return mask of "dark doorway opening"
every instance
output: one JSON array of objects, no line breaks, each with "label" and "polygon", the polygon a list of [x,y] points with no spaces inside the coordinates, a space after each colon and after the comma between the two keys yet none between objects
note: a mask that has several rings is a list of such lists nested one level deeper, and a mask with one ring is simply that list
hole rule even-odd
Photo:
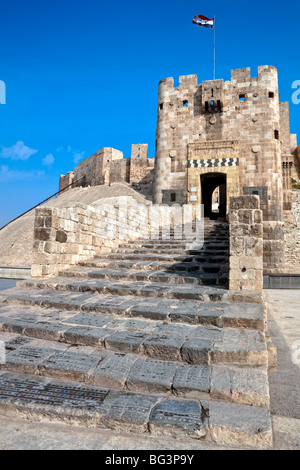
[{"label": "dark doorway opening", "polygon": [[[207,174],[201,175],[201,184],[202,204],[204,204],[204,216],[211,219],[226,218],[226,174],[218,173],[209,173]],[[219,189],[216,191],[217,187]]]}]

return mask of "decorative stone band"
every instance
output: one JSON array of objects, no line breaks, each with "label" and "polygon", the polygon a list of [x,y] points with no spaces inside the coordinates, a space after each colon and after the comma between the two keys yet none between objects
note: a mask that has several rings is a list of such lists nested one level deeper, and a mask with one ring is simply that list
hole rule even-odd
[{"label": "decorative stone band", "polygon": [[214,159],[210,159],[190,160],[188,162],[188,168],[192,168],[211,167],[238,166],[239,164],[239,158],[218,158]]}]

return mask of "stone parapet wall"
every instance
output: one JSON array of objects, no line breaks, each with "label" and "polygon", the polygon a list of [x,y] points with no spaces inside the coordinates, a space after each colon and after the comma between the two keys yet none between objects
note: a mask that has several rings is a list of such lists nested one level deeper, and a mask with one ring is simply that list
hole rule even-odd
[{"label": "stone parapet wall", "polygon": [[54,208],[37,208],[35,212],[34,239],[35,262],[32,266],[31,273],[33,277],[53,275],[64,269],[102,253],[107,252],[130,239],[141,238],[147,238],[149,233],[148,216],[148,207],[140,204],[132,205],[125,204],[120,206],[104,203],[100,209],[77,202],[73,207],[67,207],[62,209]]},{"label": "stone parapet wall", "polygon": [[35,260],[31,270],[32,277],[50,276],[79,263],[102,253],[106,253],[117,247],[122,243],[137,239],[172,239],[196,239],[199,243],[203,243],[203,221],[201,215],[201,211],[189,205],[179,206],[155,206],[150,203],[146,204],[139,204],[129,197],[121,197],[104,200],[98,207],[88,206],[81,203],[75,203],[72,207],[58,208],[37,208],[35,212],[34,237],[34,246]]},{"label": "stone parapet wall", "polygon": [[262,212],[260,208],[259,196],[234,196],[230,198],[229,211],[230,247],[230,257],[229,264],[230,268],[229,275],[229,289],[233,291],[239,290],[252,291],[261,291],[263,286],[263,229]]}]

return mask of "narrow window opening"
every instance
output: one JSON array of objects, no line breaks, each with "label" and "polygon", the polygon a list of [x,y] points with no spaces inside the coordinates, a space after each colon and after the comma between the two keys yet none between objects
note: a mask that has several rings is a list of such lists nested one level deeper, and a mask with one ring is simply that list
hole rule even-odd
[{"label": "narrow window opening", "polygon": [[163,104],[162,102],[159,106],[160,110],[163,110]]},{"label": "narrow window opening", "polygon": [[211,92],[211,97],[214,97],[214,91],[212,87]]},{"label": "narrow window opening", "polygon": [[269,98],[274,98],[274,92],[269,92]]},{"label": "narrow window opening", "polygon": [[240,94],[239,97],[240,102],[241,101],[245,101],[245,94]]},{"label": "narrow window opening", "polygon": [[171,193],[171,202],[175,202],[176,200],[176,193]]},{"label": "narrow window opening", "polygon": [[211,101],[211,107],[214,108],[214,101]]},{"label": "narrow window opening", "polygon": [[279,138],[279,131],[277,130],[274,131],[274,136],[277,141]]},{"label": "narrow window opening", "polygon": [[220,111],[221,109],[221,101],[219,100],[217,100],[217,106]]},{"label": "narrow window opening", "polygon": [[175,171],[175,157],[171,157],[171,173],[174,173]]},{"label": "narrow window opening", "polygon": [[184,107],[188,107],[188,102],[186,99],[184,102],[183,100],[183,105]]},{"label": "narrow window opening", "polygon": [[208,101],[206,101],[205,104],[205,111],[208,111]]}]

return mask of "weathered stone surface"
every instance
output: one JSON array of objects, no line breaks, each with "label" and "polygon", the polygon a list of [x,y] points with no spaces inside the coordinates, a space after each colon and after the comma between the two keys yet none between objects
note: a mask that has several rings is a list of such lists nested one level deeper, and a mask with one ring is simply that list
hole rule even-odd
[{"label": "weathered stone surface", "polygon": [[102,426],[109,429],[117,429],[118,431],[121,429],[134,432],[148,432],[148,423],[151,410],[158,400],[155,396],[135,394],[115,392],[111,391],[99,408],[98,412],[97,421]]},{"label": "weathered stone surface", "polygon": [[140,359],[135,362],[131,368],[127,378],[126,384],[127,390],[149,392],[170,392],[173,380],[177,367],[176,363],[172,362],[156,360],[148,358],[147,360]]},{"label": "weathered stone surface", "polygon": [[119,388],[123,388],[125,382],[128,375],[129,371],[137,358],[136,356],[128,354],[116,353],[107,353],[106,358],[102,361],[100,363],[93,372],[93,376],[91,376],[89,380],[91,384],[100,386],[104,387]]},{"label": "weathered stone surface", "polygon": [[209,361],[209,352],[211,351],[213,344],[211,341],[205,339],[199,338],[192,338],[184,343],[182,347],[181,352],[182,360],[190,364],[203,365],[208,365]]},{"label": "weathered stone surface", "polygon": [[71,344],[78,344],[92,346],[100,346],[104,344],[105,338],[111,334],[113,330],[107,328],[103,328],[83,327],[78,326],[73,328],[68,329],[64,334],[64,340]]},{"label": "weathered stone surface", "polygon": [[222,340],[218,342],[216,341],[210,355],[211,364],[224,363],[233,364],[256,365],[254,366],[266,365],[268,359],[264,334],[262,332],[254,330],[237,329],[231,328],[225,328]]},{"label": "weathered stone surface", "polygon": [[[57,352],[50,357],[39,364],[39,373],[42,375],[58,377],[64,377],[75,380],[86,381],[89,375],[95,368],[99,362],[100,358],[96,358],[86,354],[74,353],[71,351],[65,351],[61,352]],[[103,358],[107,355],[104,351],[102,358]]]},{"label": "weathered stone surface", "polygon": [[155,334],[157,335],[152,335],[144,341],[143,346],[144,353],[150,357],[165,360],[170,360],[175,361],[180,359],[180,354],[182,345],[186,342],[186,337],[181,335],[163,334]]},{"label": "weathered stone surface", "polygon": [[272,445],[272,429],[269,411],[265,408],[228,403],[218,402],[209,402],[209,427],[211,438],[216,442],[227,445],[247,447],[251,447],[257,449],[269,449]]},{"label": "weathered stone surface", "polygon": [[109,349],[117,350],[123,352],[132,352],[137,353],[142,350],[142,346],[144,342],[150,335],[147,333],[136,331],[121,331],[112,334],[105,339],[105,346]]},{"label": "weathered stone surface", "polygon": [[4,365],[0,365],[1,369],[5,367],[5,370],[9,370],[34,374],[38,366],[41,362],[55,353],[55,349],[45,349],[35,348],[28,346],[23,346],[7,354],[6,355],[6,361]]},{"label": "weathered stone surface", "polygon": [[173,383],[173,390],[175,395],[182,396],[189,398],[200,398],[206,397],[210,390],[210,382],[211,368],[206,366],[183,365],[178,368],[175,375]]},{"label": "weathered stone surface", "polygon": [[36,378],[13,375],[7,373],[0,376],[0,408],[3,413],[12,413],[27,417],[31,419],[36,416],[38,420],[49,419],[52,421],[65,421],[69,423],[77,423],[93,424],[96,416],[96,412],[108,393],[108,390],[93,389],[89,387],[73,386],[67,383],[62,384],[52,380],[45,381],[41,378]]},{"label": "weathered stone surface", "polygon": [[201,407],[200,402],[196,400],[188,400],[168,399],[155,406],[151,413],[150,420],[150,432],[154,435],[170,435],[178,437],[183,437],[187,435],[191,437],[199,439],[204,437],[206,434],[206,427],[204,423],[204,416]]},{"label": "weathered stone surface", "polygon": [[68,324],[76,324],[86,326],[98,327],[102,327],[106,325],[112,321],[114,317],[101,315],[84,313],[80,313],[76,315],[71,317],[66,320],[62,322]]}]

